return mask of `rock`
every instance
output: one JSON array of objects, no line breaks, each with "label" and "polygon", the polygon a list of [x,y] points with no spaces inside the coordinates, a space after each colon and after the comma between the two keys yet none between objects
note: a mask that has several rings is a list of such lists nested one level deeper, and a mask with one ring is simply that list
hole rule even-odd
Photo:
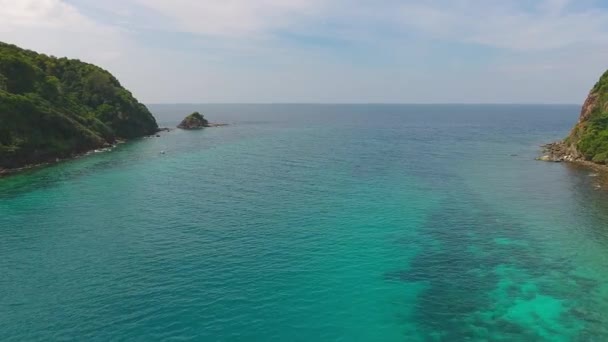
[{"label": "rock", "polygon": [[536,160],[551,162],[574,162],[580,160],[573,152],[570,146],[563,142],[556,142],[542,146],[543,150],[543,155]]},{"label": "rock", "polygon": [[608,164],[608,146],[605,142],[606,133],[608,132],[608,98],[608,70],[601,77],[591,90],[581,109],[578,122],[571,131],[567,138],[561,142],[547,145],[552,150],[547,154],[561,156],[563,161],[574,162],[587,162],[599,165],[604,165]]},{"label": "rock", "polygon": [[198,112],[194,112],[186,117],[177,127],[181,129],[186,129],[188,130],[206,128],[204,127],[209,127],[209,122]]}]

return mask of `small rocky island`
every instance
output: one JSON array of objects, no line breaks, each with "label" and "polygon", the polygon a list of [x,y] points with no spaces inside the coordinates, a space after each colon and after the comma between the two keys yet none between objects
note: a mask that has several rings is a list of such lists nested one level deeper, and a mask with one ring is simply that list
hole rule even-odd
[{"label": "small rocky island", "polygon": [[183,119],[181,123],[177,127],[181,129],[191,130],[196,129],[201,129],[206,127],[210,127],[209,121],[205,119],[203,115],[198,112],[194,112]]},{"label": "small rocky island", "polygon": [[198,112],[194,112],[183,119],[181,123],[177,127],[181,129],[188,130],[195,130],[210,127],[217,127],[226,126],[229,124],[221,123],[211,123],[206,119],[205,119],[203,115]]},{"label": "small rocky island", "polygon": [[574,162],[597,165],[604,165],[608,164],[608,70],[596,84],[591,91],[582,108],[579,120],[566,139],[543,146],[543,155],[538,159],[543,161],[558,162]]}]

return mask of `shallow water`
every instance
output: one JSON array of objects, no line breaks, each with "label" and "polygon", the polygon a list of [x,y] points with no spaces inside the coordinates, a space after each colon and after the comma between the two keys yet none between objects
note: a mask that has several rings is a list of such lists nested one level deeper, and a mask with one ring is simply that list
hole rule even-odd
[{"label": "shallow water", "polygon": [[583,168],[533,161],[541,144],[564,137],[577,118],[578,106],[350,105],[180,105],[151,107],[162,124],[174,126],[185,114],[199,109],[213,121],[228,122],[230,126],[190,132],[177,130],[119,146],[115,150],[2,179],[0,187],[0,341],[41,340],[142,340],[186,339],[236,341],[373,341],[484,341],[569,341],[608,340],[608,193],[594,187],[599,179]]}]

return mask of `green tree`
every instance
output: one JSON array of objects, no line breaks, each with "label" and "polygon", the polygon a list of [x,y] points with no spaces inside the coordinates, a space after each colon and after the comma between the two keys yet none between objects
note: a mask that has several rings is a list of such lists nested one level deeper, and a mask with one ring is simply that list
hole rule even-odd
[{"label": "green tree", "polygon": [[6,77],[6,87],[9,92],[19,94],[34,91],[35,84],[37,79],[37,69],[26,59],[17,57],[19,56],[3,54],[0,57],[0,73]]},{"label": "green tree", "polygon": [[107,71],[94,65],[75,60],[52,57],[0,42],[0,168],[17,167],[32,163],[42,162],[84,151],[114,142],[116,138],[129,138],[152,134],[158,129],[156,121],[146,107],[140,103]]},{"label": "green tree", "polygon": [[39,87],[39,92],[41,96],[51,101],[56,99],[60,94],[60,86],[61,88],[60,82],[58,78],[54,76],[46,76],[44,81],[40,82]]},{"label": "green tree", "polygon": [[0,90],[5,91],[9,90],[8,89],[8,79],[4,75],[0,73]]}]

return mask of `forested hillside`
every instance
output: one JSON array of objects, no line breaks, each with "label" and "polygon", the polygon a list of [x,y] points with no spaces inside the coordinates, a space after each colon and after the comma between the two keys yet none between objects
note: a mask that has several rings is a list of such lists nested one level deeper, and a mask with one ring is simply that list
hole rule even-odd
[{"label": "forested hillside", "polygon": [[126,139],[152,134],[159,129],[155,119],[145,106],[137,101],[128,90],[124,89],[116,78],[108,72],[97,66],[76,60],[48,56],[0,42],[0,168],[14,168],[34,163],[39,163],[69,156],[113,143],[118,139]]}]

